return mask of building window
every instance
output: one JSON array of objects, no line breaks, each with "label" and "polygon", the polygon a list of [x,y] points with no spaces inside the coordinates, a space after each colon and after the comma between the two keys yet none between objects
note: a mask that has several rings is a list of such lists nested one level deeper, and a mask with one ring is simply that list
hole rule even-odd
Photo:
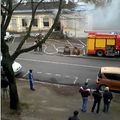
[{"label": "building window", "polygon": [[38,19],[34,19],[33,24],[34,27],[37,27],[38,25]]},{"label": "building window", "polygon": [[23,27],[27,27],[28,21],[27,19],[22,19],[22,25]]},{"label": "building window", "polygon": [[44,27],[49,27],[49,18],[43,18],[43,23]]}]

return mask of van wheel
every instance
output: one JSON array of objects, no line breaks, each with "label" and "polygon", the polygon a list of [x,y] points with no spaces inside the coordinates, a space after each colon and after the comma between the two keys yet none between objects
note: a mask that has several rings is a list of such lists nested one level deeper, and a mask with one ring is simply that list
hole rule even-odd
[{"label": "van wheel", "polygon": [[100,57],[104,55],[104,52],[102,50],[98,50],[96,53],[98,57],[99,56]]},{"label": "van wheel", "polygon": [[100,85],[100,90],[103,91],[105,90],[106,85]]}]

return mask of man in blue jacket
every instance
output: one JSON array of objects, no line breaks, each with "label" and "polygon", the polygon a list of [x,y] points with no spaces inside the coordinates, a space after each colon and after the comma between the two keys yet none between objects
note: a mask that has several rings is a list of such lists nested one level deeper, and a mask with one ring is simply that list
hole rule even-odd
[{"label": "man in blue jacket", "polygon": [[30,89],[33,90],[35,90],[33,86],[33,74],[31,69],[30,68],[28,75],[30,85]]}]

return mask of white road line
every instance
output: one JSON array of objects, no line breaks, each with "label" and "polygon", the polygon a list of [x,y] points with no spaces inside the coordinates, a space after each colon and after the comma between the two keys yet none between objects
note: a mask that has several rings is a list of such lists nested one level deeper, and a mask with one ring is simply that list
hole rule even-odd
[{"label": "white road line", "polygon": [[53,46],[57,53],[58,53],[58,49],[56,47],[54,43]]},{"label": "white road line", "polygon": [[80,40],[79,41],[82,45],[86,46],[86,44]]},{"label": "white road line", "polygon": [[71,77],[67,75],[64,77],[69,78]]},{"label": "white road line", "polygon": [[91,68],[99,69],[101,67],[96,66],[84,65],[78,64],[66,63],[53,61],[44,61],[31,59],[20,58],[20,57],[16,59],[18,60],[29,61],[34,62],[45,63],[49,63],[53,64],[62,65],[74,66],[78,67]]},{"label": "white road line", "polygon": [[38,72],[36,73],[41,74],[43,72]]},{"label": "white road line", "polygon": [[46,53],[47,45],[44,45],[44,47],[45,47],[43,51],[45,52],[43,53]]},{"label": "white road line", "polygon": [[56,47],[55,46],[54,44],[53,46],[56,51],[57,52],[52,52],[50,53],[45,50],[47,50],[47,46],[45,45],[44,53],[52,55],[50,54],[56,54],[58,51]]},{"label": "white road line", "polygon": [[23,76],[23,77],[28,76],[26,75],[30,72],[28,70]]},{"label": "white road line", "polygon": [[75,77],[74,84],[77,82],[78,78],[79,77]]},{"label": "white road line", "polygon": [[67,39],[68,44],[70,44],[73,48],[74,46],[70,43]]},{"label": "white road line", "polygon": [[60,77],[61,77],[61,74],[55,74],[55,76]]},{"label": "white road line", "polygon": [[52,73],[44,73],[47,75],[52,75]]}]

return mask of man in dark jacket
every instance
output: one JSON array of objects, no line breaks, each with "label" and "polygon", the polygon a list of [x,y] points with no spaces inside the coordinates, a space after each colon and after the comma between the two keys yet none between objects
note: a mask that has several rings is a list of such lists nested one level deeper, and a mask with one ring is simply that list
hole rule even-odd
[{"label": "man in dark jacket", "polygon": [[84,86],[81,86],[79,90],[80,94],[81,92],[82,99],[83,103],[82,101],[82,106],[81,110],[82,112],[86,112],[87,110],[88,96],[90,96],[90,89],[88,87],[88,82],[85,82]]},{"label": "man in dark jacket", "polygon": [[106,87],[104,92],[103,95],[103,99],[104,105],[103,112],[108,112],[111,101],[113,99],[113,95],[112,94],[109,90],[109,87]]},{"label": "man in dark jacket", "polygon": [[74,114],[71,118],[70,116],[68,120],[81,120],[78,118],[78,114],[79,112],[78,111],[74,111],[73,115]]},{"label": "man in dark jacket", "polygon": [[99,88],[96,88],[96,89],[92,94],[94,98],[94,100],[91,112],[94,112],[94,110],[97,104],[97,108],[96,113],[99,113],[100,105],[101,100],[102,96],[102,95],[99,90]]}]

